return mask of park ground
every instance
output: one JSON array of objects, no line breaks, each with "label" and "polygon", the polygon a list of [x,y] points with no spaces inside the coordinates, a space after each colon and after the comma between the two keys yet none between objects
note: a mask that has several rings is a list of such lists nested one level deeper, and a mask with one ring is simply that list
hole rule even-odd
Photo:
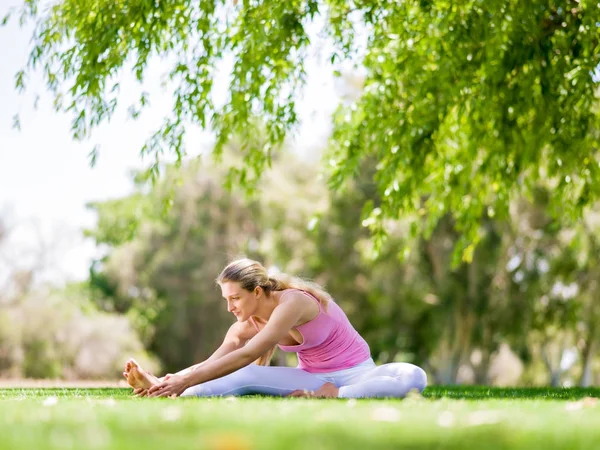
[{"label": "park ground", "polygon": [[93,387],[9,387],[5,384],[0,390],[0,449],[122,449],[126,450],[193,449],[245,450],[258,449],[390,449],[591,449],[600,448],[600,389],[568,389],[532,388],[507,389],[480,387],[430,387],[421,395],[415,395],[403,400],[284,399],[263,397],[219,398],[140,399],[131,396],[130,390],[118,387],[103,388]]}]

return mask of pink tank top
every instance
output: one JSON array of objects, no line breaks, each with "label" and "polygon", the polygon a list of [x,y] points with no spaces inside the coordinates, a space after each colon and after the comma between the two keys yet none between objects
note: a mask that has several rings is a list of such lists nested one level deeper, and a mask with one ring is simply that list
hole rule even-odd
[{"label": "pink tank top", "polygon": [[[288,346],[278,345],[283,352],[297,352],[299,362],[298,367],[311,373],[320,373],[331,372],[350,368],[363,362],[370,358],[370,349],[366,342],[353,327],[340,307],[333,301],[329,301],[326,312],[317,298],[306,292],[299,291],[316,301],[319,307],[319,314],[312,320],[295,328],[303,335],[303,344]],[[286,291],[283,295],[296,290],[291,289]],[[251,322],[257,327],[252,317]]]}]

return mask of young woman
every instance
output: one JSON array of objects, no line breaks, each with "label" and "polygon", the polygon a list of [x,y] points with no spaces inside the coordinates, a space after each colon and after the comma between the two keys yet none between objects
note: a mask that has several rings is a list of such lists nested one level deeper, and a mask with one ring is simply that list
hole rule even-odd
[{"label": "young woman", "polygon": [[[238,319],[229,329],[221,346],[206,361],[172,375],[159,379],[144,371],[132,359],[127,362],[124,374],[137,395],[154,397],[177,396],[214,396],[256,394],[291,396],[359,398],[364,397],[403,397],[412,390],[420,392],[426,387],[426,374],[420,367],[406,363],[392,363],[376,366],[371,357],[368,345],[353,327],[343,311],[319,285],[285,275],[269,276],[266,269],[258,262],[247,259],[233,261],[224,269],[217,279],[230,312]],[[297,352],[299,363],[297,368],[267,366],[277,345],[283,352]]]}]

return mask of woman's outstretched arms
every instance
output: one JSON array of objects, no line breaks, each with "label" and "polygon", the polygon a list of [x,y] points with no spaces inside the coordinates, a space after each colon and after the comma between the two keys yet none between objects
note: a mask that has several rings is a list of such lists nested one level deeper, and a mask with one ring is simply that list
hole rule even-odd
[{"label": "woman's outstretched arms", "polygon": [[[174,374],[168,374],[162,377],[158,378],[158,384],[162,383],[168,380],[172,377],[187,375],[208,362],[216,360],[223,356],[244,346],[246,342],[254,336],[257,332],[251,324],[246,322],[235,322],[229,329],[220,347],[206,360],[182,370]],[[134,390],[134,394],[141,397],[148,396],[149,392],[149,388],[138,388]]]},{"label": "woman's outstretched arms", "polygon": [[149,391],[150,396],[178,396],[187,388],[210,380],[222,377],[250,364],[278,343],[297,323],[302,316],[306,305],[304,297],[290,296],[288,300],[275,308],[265,327],[244,345],[232,336],[222,355],[216,358],[210,358],[202,364],[197,366],[185,374],[174,376],[153,387]]}]

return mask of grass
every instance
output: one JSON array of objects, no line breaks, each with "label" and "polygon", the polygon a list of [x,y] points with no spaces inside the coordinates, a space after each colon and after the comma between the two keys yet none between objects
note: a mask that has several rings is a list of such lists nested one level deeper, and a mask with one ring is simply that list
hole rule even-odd
[{"label": "grass", "polygon": [[600,397],[600,389],[504,389],[481,387],[429,387],[423,395],[402,400],[329,400],[281,399],[261,397],[196,399],[140,399],[131,397],[128,389],[0,389],[0,449],[187,449],[245,450],[250,449],[394,449],[595,449],[600,443],[600,409],[594,397]]}]

